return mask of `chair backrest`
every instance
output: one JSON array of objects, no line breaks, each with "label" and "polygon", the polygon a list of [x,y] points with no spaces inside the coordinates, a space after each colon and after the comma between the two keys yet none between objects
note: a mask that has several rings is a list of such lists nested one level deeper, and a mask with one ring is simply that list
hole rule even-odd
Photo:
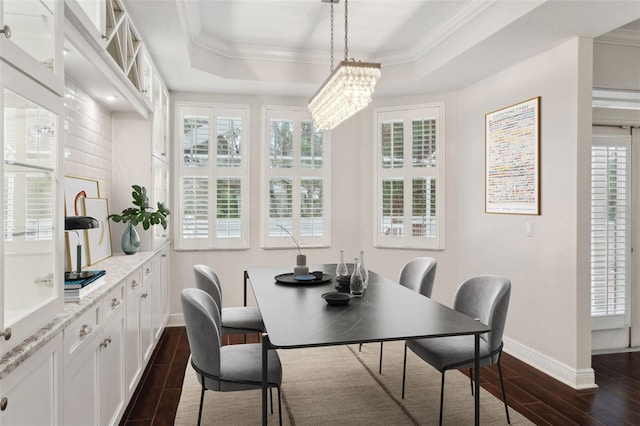
[{"label": "chair backrest", "polygon": [[216,377],[220,376],[220,358],[221,337],[219,309],[212,297],[203,290],[195,288],[186,288],[181,291],[181,301],[187,334],[193,364],[206,374]]},{"label": "chair backrest", "polygon": [[489,326],[493,330],[480,337],[488,342],[490,351],[495,351],[500,347],[505,325],[510,295],[511,283],[508,279],[495,275],[481,275],[470,278],[460,285],[456,292],[454,300],[454,309],[476,319]]},{"label": "chair backrest", "polygon": [[194,270],[196,285],[196,287],[208,293],[212,297],[219,309],[222,309],[222,297],[220,280],[212,268],[206,265],[198,264],[194,266]]},{"label": "chair backrest", "polygon": [[405,287],[409,288],[427,297],[431,297],[435,276],[437,264],[436,259],[429,257],[419,257],[411,260],[402,267],[399,278],[399,283]]}]

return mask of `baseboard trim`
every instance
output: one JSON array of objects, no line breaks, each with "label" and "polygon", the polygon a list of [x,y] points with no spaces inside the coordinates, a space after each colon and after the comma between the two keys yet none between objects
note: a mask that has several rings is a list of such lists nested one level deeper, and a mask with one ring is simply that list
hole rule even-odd
[{"label": "baseboard trim", "polygon": [[583,389],[596,388],[595,378],[595,374],[592,368],[581,369],[577,370],[563,363],[553,359],[541,353],[518,342],[504,337],[504,351],[559,381],[578,390]]},{"label": "baseboard trim", "polygon": [[167,326],[172,327],[180,326],[184,326],[185,324],[184,318],[182,313],[178,314],[170,314],[168,318],[167,325]]}]

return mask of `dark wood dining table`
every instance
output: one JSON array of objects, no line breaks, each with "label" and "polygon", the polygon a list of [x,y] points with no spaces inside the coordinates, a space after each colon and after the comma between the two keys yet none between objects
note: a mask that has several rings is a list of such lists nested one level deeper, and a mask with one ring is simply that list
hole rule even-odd
[{"label": "dark wood dining table", "polygon": [[325,282],[289,280],[292,266],[249,267],[244,273],[245,283],[250,282],[267,331],[262,335],[263,384],[262,399],[262,424],[267,425],[267,353],[269,349],[288,349],[411,339],[463,335],[475,335],[475,380],[474,384],[475,424],[479,425],[480,401],[479,335],[490,331],[490,327],[420,294],[408,289],[394,281],[369,270],[369,284],[362,297],[352,299],[345,306],[331,306],[322,298],[322,294],[336,291],[335,264],[310,265],[310,271],[323,271]]}]

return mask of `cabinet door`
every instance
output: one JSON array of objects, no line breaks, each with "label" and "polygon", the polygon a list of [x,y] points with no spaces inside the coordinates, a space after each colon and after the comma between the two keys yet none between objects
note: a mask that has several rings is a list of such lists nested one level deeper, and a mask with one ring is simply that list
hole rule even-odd
[{"label": "cabinet door", "polygon": [[[164,204],[168,208],[170,207],[169,192],[169,165],[159,158],[154,156],[153,159],[153,197],[152,204],[155,208],[159,202]],[[153,238],[152,245],[155,250],[167,242],[169,237],[171,216],[167,223],[167,229],[163,228],[160,224],[153,226]]]},{"label": "cabinet door", "polygon": [[2,0],[0,4],[0,27],[5,26],[9,29],[0,35],[0,56],[8,62],[20,69],[58,94],[62,95],[64,90],[63,43],[63,1],[21,0]]},{"label": "cabinet door", "polygon": [[102,335],[97,332],[72,361],[68,363],[64,370],[64,426],[85,426],[98,424],[99,402],[100,395],[98,389],[100,371],[99,366],[99,347]]},{"label": "cabinet door", "polygon": [[[126,310],[125,351],[125,381],[127,398],[132,395],[136,387],[142,373],[142,356],[140,338],[140,330],[141,326],[140,317],[140,295],[143,289],[139,287],[130,292],[127,299]],[[128,286],[131,287],[131,276],[128,280]]]},{"label": "cabinet door", "polygon": [[124,309],[120,309],[112,318],[103,330],[100,348],[100,425],[111,425],[116,424],[121,413],[125,407],[124,370],[124,340],[125,324]]},{"label": "cabinet door", "polygon": [[153,286],[149,285],[145,285],[140,296],[140,322],[141,326],[140,333],[140,340],[143,357],[143,366],[149,360],[152,353],[154,340],[153,339],[153,328],[152,305],[152,296]]},{"label": "cabinet door", "polygon": [[59,313],[63,308],[62,285],[62,272],[64,244],[55,244],[63,241],[63,233],[59,218],[62,197],[58,181],[60,152],[59,137],[61,131],[62,99],[13,68],[0,62],[0,103],[4,113],[0,128],[3,139],[3,190],[3,243],[0,249],[0,256],[3,263],[2,272],[0,330],[11,328],[12,336],[10,340],[0,339],[0,352],[5,353]]},{"label": "cabinet door", "polygon": [[50,425],[62,424],[62,350],[62,333],[44,346],[8,375],[0,381],[0,397],[6,404],[6,408],[2,408],[0,412],[0,424],[13,426]]}]

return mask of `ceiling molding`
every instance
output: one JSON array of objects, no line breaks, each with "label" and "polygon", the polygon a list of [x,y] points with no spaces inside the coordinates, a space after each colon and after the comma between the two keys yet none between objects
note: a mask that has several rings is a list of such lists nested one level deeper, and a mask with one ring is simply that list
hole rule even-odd
[{"label": "ceiling molding", "polygon": [[594,42],[601,43],[640,47],[640,31],[636,30],[626,29],[617,29],[595,39]]}]

